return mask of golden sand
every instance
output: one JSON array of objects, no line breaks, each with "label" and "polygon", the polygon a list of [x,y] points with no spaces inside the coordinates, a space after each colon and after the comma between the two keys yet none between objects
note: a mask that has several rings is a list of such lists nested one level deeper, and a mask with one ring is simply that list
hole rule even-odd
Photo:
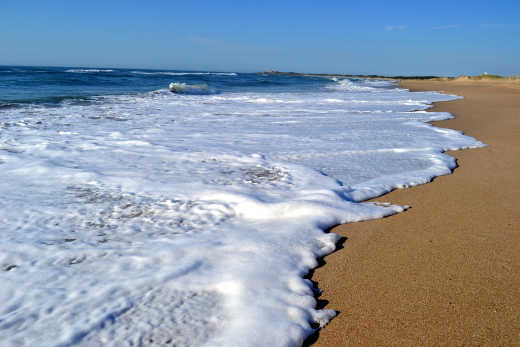
[{"label": "golden sand", "polygon": [[407,211],[387,218],[338,226],[332,231],[347,238],[342,249],[324,258],[326,265],[316,270],[312,278],[324,292],[319,299],[328,301],[327,308],[339,311],[339,315],[320,331],[317,341],[309,340],[316,346],[333,346],[495,345],[511,346],[520,344],[520,89],[517,84],[488,81],[422,81],[410,80],[400,83],[403,87],[415,90],[434,90],[463,95],[464,99],[435,104],[433,111],[446,111],[455,115],[455,120],[436,122],[436,126],[457,129],[488,144],[486,148],[449,152],[458,159],[459,166],[452,175],[440,177],[425,185],[392,192],[375,200],[413,206]]}]

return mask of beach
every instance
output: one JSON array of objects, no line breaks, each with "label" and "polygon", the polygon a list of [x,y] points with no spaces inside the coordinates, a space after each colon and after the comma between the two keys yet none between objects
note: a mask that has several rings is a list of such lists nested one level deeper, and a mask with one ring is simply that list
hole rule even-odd
[{"label": "beach", "polygon": [[[514,203],[496,194],[514,188],[514,180],[502,182],[503,163],[515,163],[499,156],[514,148],[514,136],[502,149],[489,136],[455,125],[469,134],[432,126],[429,122],[454,118],[449,112],[427,112],[434,102],[460,99],[456,96],[429,91],[415,93],[396,86],[395,80],[254,74],[250,73],[67,67],[26,67],[0,66],[0,167],[2,171],[0,213],[2,228],[0,247],[0,277],[5,278],[0,289],[0,339],[3,345],[93,345],[114,346],[143,344],[189,346],[299,346],[321,326],[324,336],[338,326],[340,340],[332,345],[405,343],[385,335],[389,330],[412,340],[425,330],[431,334],[434,319],[455,327],[471,315],[462,309],[484,306],[485,314],[497,310],[495,324],[511,321],[499,315],[514,314],[514,298],[503,298],[501,287],[487,296],[479,283],[516,288],[503,273],[495,270],[497,262],[513,271],[515,242],[488,236],[498,224],[487,205],[490,196],[498,198],[492,208],[514,210]],[[404,190],[402,199],[382,195],[398,188],[421,185],[458,167],[455,159],[444,151],[467,148],[497,175],[490,192],[476,189],[490,178],[475,176],[470,197],[463,193],[464,184],[446,190],[439,202],[423,195],[412,201]],[[322,257],[337,249],[340,236],[326,231],[339,224],[347,224],[345,249],[325,259],[330,263],[332,286],[318,278],[318,286],[326,290],[317,306],[310,276]],[[451,220],[461,207],[476,202],[484,207],[469,209],[478,215],[470,223],[488,225],[483,232],[465,234],[457,229],[469,222],[439,228],[434,218]],[[376,229],[372,222],[353,223],[393,215],[382,222],[412,218],[404,227]],[[478,130],[497,125],[500,136],[517,127],[495,121],[486,126],[478,119]],[[476,103],[476,109],[485,111],[485,118],[501,109]],[[488,300],[482,305],[471,305],[458,299],[462,292],[470,300]],[[445,310],[459,310],[461,319],[451,322]],[[443,277],[446,273],[463,287],[450,288]],[[492,94],[484,86],[477,101]],[[375,197],[390,204],[363,203]],[[476,319],[472,329],[489,327]],[[328,261],[339,255],[338,259],[345,269]],[[499,91],[497,98],[517,94]],[[350,232],[364,226],[371,232]],[[445,303],[439,290],[451,295]],[[334,299],[333,289],[346,297]],[[465,277],[454,271],[466,267]],[[480,264],[480,255],[492,260]],[[440,312],[431,318],[430,307]],[[363,335],[380,339],[363,341]],[[455,89],[452,93],[472,97]],[[358,339],[345,342],[345,335]],[[506,98],[499,104],[512,105]],[[489,160],[482,155],[492,150]],[[475,167],[471,173],[485,172]]]},{"label": "beach", "polygon": [[315,346],[378,345],[520,345],[520,208],[518,203],[520,162],[520,84],[506,81],[428,81],[409,80],[401,82],[402,87],[415,91],[440,91],[445,93],[461,95],[464,99],[437,103],[430,111],[450,112],[457,118],[433,123],[438,127],[457,129],[486,143],[488,147],[448,152],[457,158],[459,166],[452,175],[438,177],[431,183],[396,191],[372,200],[410,206],[408,211],[382,219],[341,225],[330,231],[346,238],[340,250],[324,258],[325,265],[315,270],[312,279],[323,292],[319,298],[326,308],[340,312],[310,343]]},{"label": "beach", "polygon": [[436,176],[448,174],[456,165],[454,157],[441,153],[449,149],[482,147],[484,143],[454,130],[439,130],[426,122],[452,118],[451,114],[426,112],[433,102],[453,100],[458,97],[431,92],[411,93],[388,80],[301,76],[267,75],[252,73],[106,68],[0,66],[0,195],[0,219],[2,226],[0,249],[0,275],[4,284],[0,289],[0,339],[3,345],[92,345],[115,346],[145,344],[187,346],[297,346],[336,315],[333,309],[317,307],[312,282],[305,278],[323,256],[335,250],[339,236],[325,231],[336,225],[388,216],[405,210],[402,206],[362,203],[399,187],[423,184]]}]

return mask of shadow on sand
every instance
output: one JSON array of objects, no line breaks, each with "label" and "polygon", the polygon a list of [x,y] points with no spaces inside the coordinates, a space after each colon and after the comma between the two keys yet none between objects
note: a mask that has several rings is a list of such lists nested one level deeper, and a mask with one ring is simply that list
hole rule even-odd
[{"label": "shadow on sand", "polygon": [[[312,278],[316,269],[320,268],[326,264],[325,257],[340,250],[344,248],[343,246],[347,239],[346,237],[341,237],[337,242],[335,251],[323,257],[317,259],[318,263],[317,267],[309,271],[309,273],[303,278],[311,280],[312,284],[313,284],[316,302],[317,302],[316,309],[320,310],[325,308],[329,304],[329,300],[319,299],[321,295],[321,291],[318,286],[318,282],[312,280]],[[318,340],[320,331],[318,323],[314,323],[313,328],[316,329],[314,333],[307,337],[302,346],[307,347],[312,345]],[[325,231],[328,233],[333,229],[331,228]],[[336,310],[336,315],[340,315],[340,312]]]}]

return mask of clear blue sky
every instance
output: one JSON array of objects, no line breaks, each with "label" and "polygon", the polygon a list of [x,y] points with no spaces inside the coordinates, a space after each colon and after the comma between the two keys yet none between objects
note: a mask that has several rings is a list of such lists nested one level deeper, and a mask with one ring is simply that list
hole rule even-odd
[{"label": "clear blue sky", "polygon": [[307,1],[303,0],[253,1],[178,1],[60,0],[0,0],[0,65],[94,66],[235,71],[257,71],[271,69],[310,72],[395,74],[475,74],[483,72],[520,75],[520,0],[470,1],[446,0],[382,1]]}]

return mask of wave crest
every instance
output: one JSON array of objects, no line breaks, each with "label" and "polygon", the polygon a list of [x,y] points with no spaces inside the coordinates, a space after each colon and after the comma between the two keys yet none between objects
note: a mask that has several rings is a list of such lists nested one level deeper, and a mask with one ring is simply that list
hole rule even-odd
[{"label": "wave crest", "polygon": [[67,69],[69,70],[65,70],[65,72],[72,73],[91,73],[107,72],[112,72],[115,70],[109,69]]},{"label": "wave crest", "polygon": [[330,89],[345,91],[357,91],[355,92],[364,91],[373,91],[375,88],[358,84],[348,79],[342,79],[340,80],[336,79],[334,84],[327,87]]},{"label": "wave crest", "polygon": [[345,91],[364,92],[375,92],[383,89],[387,89],[392,87],[396,84],[392,81],[382,80],[357,80],[345,79],[331,78],[335,83],[326,87],[330,89]]},{"label": "wave crest", "polygon": [[200,95],[215,94],[215,91],[209,88],[207,84],[191,85],[185,83],[171,82],[168,88],[172,93],[181,94],[189,94]]}]

